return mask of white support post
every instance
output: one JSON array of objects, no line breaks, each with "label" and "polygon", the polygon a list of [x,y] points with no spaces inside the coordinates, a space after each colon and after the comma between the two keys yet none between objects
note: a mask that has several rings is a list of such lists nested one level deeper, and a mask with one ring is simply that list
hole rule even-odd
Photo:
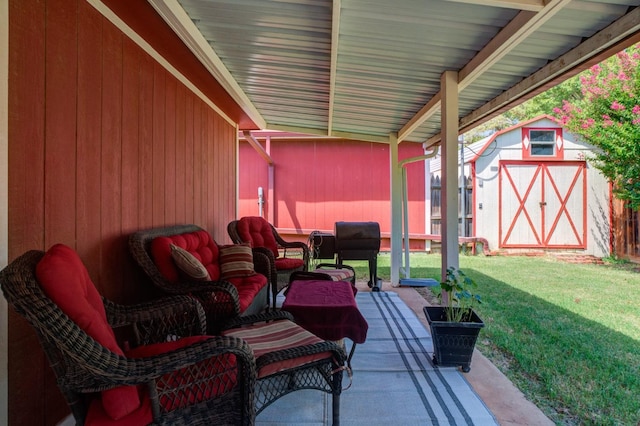
[{"label": "white support post", "polygon": [[391,232],[390,249],[391,257],[390,261],[391,277],[391,285],[395,287],[399,286],[401,261],[402,257],[402,169],[399,164],[398,155],[398,140],[397,133],[390,133],[389,138],[390,164],[390,170],[391,226]]},{"label": "white support post", "polygon": [[[425,183],[424,194],[425,204],[424,202],[425,216],[425,222],[424,224],[425,234],[432,234],[431,223],[431,205],[432,201],[431,196],[431,186],[432,184],[431,179],[430,164],[430,160],[425,160],[424,163]],[[431,252],[431,240],[425,240],[425,252]]]},{"label": "white support post", "polygon": [[[271,222],[275,226],[277,226],[275,215],[275,196],[274,192],[275,184],[275,165],[272,163],[268,163],[268,177],[267,200],[267,220]],[[269,156],[271,156],[271,138],[269,135],[266,140],[266,150]]]},{"label": "white support post", "polygon": [[[8,0],[0,0],[0,270],[7,266],[8,258],[8,170],[9,165],[8,152],[8,109],[9,25]],[[8,424],[8,306],[5,298],[0,298],[0,424]]]},{"label": "white support post", "polygon": [[441,206],[442,212],[442,280],[446,280],[446,271],[448,267],[459,268],[458,235],[458,170],[457,166],[458,152],[458,75],[456,71],[445,71],[441,77],[442,108],[441,113],[442,155],[442,202]]}]

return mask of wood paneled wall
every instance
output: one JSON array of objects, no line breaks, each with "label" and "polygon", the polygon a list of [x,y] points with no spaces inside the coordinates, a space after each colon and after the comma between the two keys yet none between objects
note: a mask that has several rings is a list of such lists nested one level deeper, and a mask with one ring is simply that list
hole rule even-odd
[{"label": "wood paneled wall", "polygon": [[[78,251],[98,289],[105,296],[120,303],[130,303],[158,296],[130,258],[127,249],[127,235],[138,229],[180,223],[195,223],[209,230],[217,241],[227,243],[226,224],[235,217],[236,126],[220,116],[87,3],[82,0],[10,0],[9,119],[9,261],[31,248],[45,250],[55,243],[65,243]],[[9,424],[54,425],[69,412],[58,391],[44,356],[30,327],[10,310],[9,323]]]}]

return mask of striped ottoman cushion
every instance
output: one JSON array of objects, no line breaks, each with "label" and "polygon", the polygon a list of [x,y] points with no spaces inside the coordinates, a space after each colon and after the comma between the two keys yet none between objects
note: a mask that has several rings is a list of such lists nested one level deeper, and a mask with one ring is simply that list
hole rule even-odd
[{"label": "striped ottoman cushion", "polygon": [[[260,366],[259,358],[265,354],[297,347],[323,342],[323,340],[294,323],[288,320],[255,324],[250,327],[233,329],[224,331],[222,335],[237,337],[246,341],[252,349],[256,358],[258,366]],[[332,352],[322,352],[289,359],[280,360],[260,367],[257,377],[262,378],[281,371],[291,369],[314,361],[332,358]]]},{"label": "striped ottoman cushion", "polygon": [[339,269],[329,268],[324,268],[320,267],[315,270],[315,272],[319,272],[330,276],[333,281],[351,281],[354,275],[353,271],[349,269],[343,268]]}]

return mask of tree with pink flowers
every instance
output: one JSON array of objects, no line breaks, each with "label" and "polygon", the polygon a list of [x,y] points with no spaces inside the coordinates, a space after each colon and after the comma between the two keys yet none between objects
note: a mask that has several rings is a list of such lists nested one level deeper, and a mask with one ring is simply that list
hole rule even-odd
[{"label": "tree with pink flowers", "polygon": [[582,95],[578,100],[568,101],[564,99],[562,107],[554,109],[554,114],[569,131],[580,136],[587,142],[598,148],[591,157],[592,164],[614,183],[614,192],[618,198],[628,201],[631,208],[640,211],[640,43],[623,51],[579,75]]}]

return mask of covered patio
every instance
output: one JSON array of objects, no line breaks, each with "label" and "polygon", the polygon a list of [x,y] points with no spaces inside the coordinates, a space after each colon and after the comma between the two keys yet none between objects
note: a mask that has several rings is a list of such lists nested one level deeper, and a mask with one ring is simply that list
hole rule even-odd
[{"label": "covered patio", "polygon": [[[190,222],[206,228],[221,243],[229,242],[225,225],[237,217],[238,131],[250,141],[254,130],[275,130],[380,143],[389,145],[391,249],[391,290],[400,278],[403,224],[401,177],[403,161],[419,161],[439,149],[443,155],[442,269],[458,265],[457,222],[457,136],[628,46],[640,40],[640,1],[524,0],[439,0],[425,1],[291,0],[206,1],[202,0],[0,0],[0,227],[0,268],[29,249],[45,250],[55,243],[65,243],[78,251],[102,295],[119,302],[132,303],[158,297],[126,252],[127,237],[139,229]],[[69,414],[31,328],[0,301],[0,424],[55,424]],[[424,156],[400,160],[397,149],[401,143],[422,144]],[[254,142],[255,148],[270,165],[269,147]]]},{"label": "covered patio", "polygon": [[[387,425],[394,421],[398,424],[487,424],[541,426],[554,424],[541,410],[532,403],[488,360],[476,349],[470,373],[463,373],[456,367],[432,367],[428,360],[432,353],[431,340],[422,310],[426,301],[411,287],[394,287],[388,282],[383,283],[383,293],[372,293],[365,282],[361,280],[357,284],[359,292],[358,301],[372,328],[367,343],[358,349],[354,357],[353,386],[343,392],[342,418],[345,424]],[[330,424],[321,411],[317,392],[306,395],[292,394],[275,403],[256,418],[257,424],[265,426],[273,424]],[[414,380],[405,380],[399,365],[415,363],[421,364],[414,367]],[[390,341],[385,336],[388,327],[395,343],[406,356],[401,356],[384,346]],[[426,376],[429,383],[426,390],[417,384],[424,379],[420,376]],[[432,388],[443,393],[442,397],[435,397],[429,393]],[[379,306],[373,302],[380,294],[384,294]],[[395,327],[407,326],[396,334]],[[420,395],[429,402],[420,399]]]},{"label": "covered patio", "polygon": [[[637,2],[559,1],[506,1],[450,0],[425,2],[411,1],[396,3],[340,0],[313,2],[248,1],[238,5],[225,2],[149,0],[158,13],[235,100],[255,128],[389,144],[390,167],[392,284],[400,282],[403,224],[402,197],[402,169],[406,164],[428,158],[440,150],[443,157],[442,228],[443,272],[449,266],[458,266],[457,160],[460,135],[638,40]],[[250,123],[241,128],[245,138],[265,159],[274,180],[277,173],[266,146],[252,136]],[[402,142],[423,144],[424,156],[399,159],[398,147]]]}]

